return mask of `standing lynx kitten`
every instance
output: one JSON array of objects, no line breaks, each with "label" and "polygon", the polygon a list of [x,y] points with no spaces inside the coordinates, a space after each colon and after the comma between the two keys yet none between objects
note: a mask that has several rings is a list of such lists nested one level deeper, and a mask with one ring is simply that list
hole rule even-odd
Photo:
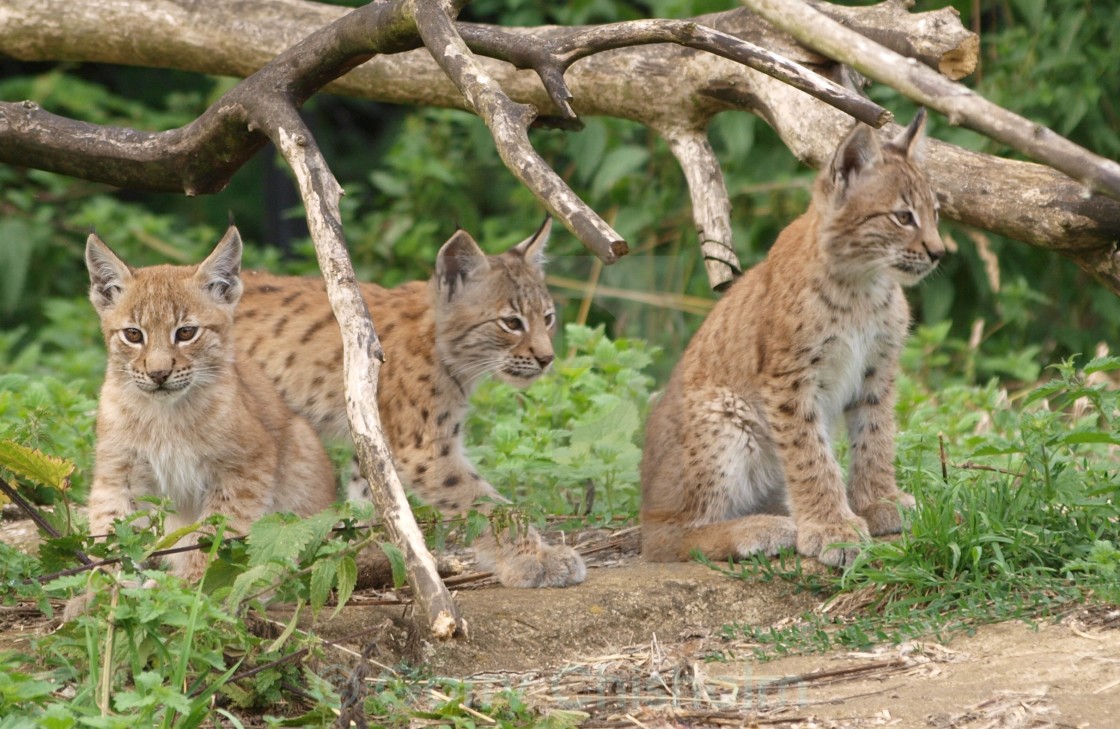
[{"label": "standing lynx kitten", "polygon": [[[517,387],[525,387],[547,370],[554,358],[551,340],[555,325],[555,307],[544,281],[543,252],[550,230],[549,221],[533,236],[498,256],[487,256],[467,232],[459,230],[439,249],[433,278],[388,289],[364,282],[360,286],[387,357],[380,376],[378,404],[385,433],[401,477],[427,501],[451,512],[463,512],[477,501],[506,501],[476,471],[465,455],[462,432],[471,392],[488,372]],[[248,356],[258,361],[291,407],[307,418],[324,438],[348,438],[340,333],[320,279],[246,274],[246,291],[237,317],[238,339]],[[485,564],[492,566],[504,585],[518,587],[565,586],[584,580],[585,564],[571,547],[545,544],[534,530],[527,530],[515,540],[486,537],[475,544]],[[368,498],[368,486],[362,480],[351,492],[351,498]]]},{"label": "standing lynx kitten", "polygon": [[[106,375],[99,399],[94,477],[89,499],[89,515],[92,534],[107,534],[113,520],[145,507],[137,500],[145,495],[169,498],[176,512],[167,519],[168,532],[218,513],[228,516],[233,530],[244,534],[252,522],[269,511],[290,511],[309,516],[334,502],[336,491],[332,466],[312,427],[288,409],[255,362],[235,356],[233,319],[242,288],[239,272],[243,244],[236,229],[231,227],[208,258],[197,266],[165,265],[134,269],[125,264],[94,234],[89,235],[85,256],[91,279],[90,298],[99,315],[108,353]],[[200,579],[206,567],[204,553],[196,550],[167,557],[174,572],[188,579]]]},{"label": "standing lynx kitten", "polygon": [[[937,231],[938,203],[917,160],[925,119],[924,109],[901,135],[883,146],[865,125],[858,125],[845,138],[816,182],[809,210],[782,232],[766,259],[747,273],[714,308],[691,342],[649,417],[641,473],[643,554],[655,561],[683,560],[695,549],[714,559],[776,552],[787,545],[832,566],[851,562],[858,549],[829,546],[901,530],[899,507],[913,507],[914,499],[897,488],[893,470],[894,446],[893,390],[898,354],[908,328],[909,310],[901,285],[912,285],[933,270],[946,251]],[[847,421],[851,461],[848,486],[831,448],[839,419]]]}]

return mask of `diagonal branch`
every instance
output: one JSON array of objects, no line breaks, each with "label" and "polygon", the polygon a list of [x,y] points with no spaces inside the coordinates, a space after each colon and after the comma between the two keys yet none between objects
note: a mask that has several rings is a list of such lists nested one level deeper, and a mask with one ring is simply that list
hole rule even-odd
[{"label": "diagonal branch", "polygon": [[913,100],[945,114],[951,124],[964,126],[1009,146],[1068,175],[1093,192],[1099,192],[1120,200],[1120,164],[1094,154],[1043,126],[1004,109],[934,71],[878,44],[868,38],[846,28],[799,0],[742,0],[746,6],[805,45],[850,66],[867,77],[891,86]]},{"label": "diagonal branch", "polygon": [[483,70],[458,32],[444,3],[433,0],[415,0],[417,30],[435,60],[459,89],[474,111],[486,124],[495,142],[499,155],[509,170],[544,203],[549,212],[559,219],[605,263],[612,263],[628,252],[628,246],[619,234],[573,192],[570,188],[533,149],[527,131],[538,112],[533,107],[512,101],[495,81]]},{"label": "diagonal branch", "polygon": [[293,105],[267,104],[255,123],[266,131],[292,170],[306,208],[306,216],[331,306],[343,334],[343,362],[348,418],[362,473],[372,486],[372,495],[390,538],[404,554],[409,581],[433,637],[443,639],[465,635],[465,626],[451,597],[440,579],[434,560],[425,545],[424,538],[414,518],[383,433],[377,404],[378,376],[384,354],[373,327],[366,304],[359,291],[344,239],[338,202],[343,192],[330,170],[316,142]]}]

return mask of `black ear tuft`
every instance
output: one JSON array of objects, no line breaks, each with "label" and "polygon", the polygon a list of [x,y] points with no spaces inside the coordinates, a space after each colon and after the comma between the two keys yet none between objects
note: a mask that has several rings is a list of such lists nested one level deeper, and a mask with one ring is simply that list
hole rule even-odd
[{"label": "black ear tuft", "polygon": [[927,112],[924,107],[920,107],[911,123],[897,136],[888,145],[910,159],[921,160],[925,137],[924,133],[927,119]]},{"label": "black ear tuft", "polygon": [[552,225],[552,219],[551,215],[546,215],[541,225],[533,235],[518,244],[512,249],[524,257],[526,261],[539,270],[543,270],[545,259],[545,248],[550,236]]}]

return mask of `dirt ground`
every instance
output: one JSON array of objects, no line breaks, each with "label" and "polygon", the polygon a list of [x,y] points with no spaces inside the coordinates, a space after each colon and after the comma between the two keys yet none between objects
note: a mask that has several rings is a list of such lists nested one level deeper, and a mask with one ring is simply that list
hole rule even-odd
[{"label": "dirt ground", "polygon": [[[985,626],[942,644],[933,640],[886,646],[864,654],[843,651],[759,661],[744,638],[723,631],[732,622],[764,626],[788,623],[821,605],[809,593],[794,593],[789,585],[738,581],[698,564],[650,564],[633,554],[633,535],[592,556],[587,582],[575,588],[513,591],[488,580],[468,580],[455,594],[470,633],[468,640],[432,645],[416,638],[409,626],[407,605],[389,604],[384,593],[360,593],[335,619],[314,629],[325,638],[339,640],[337,665],[319,667],[330,681],[351,679],[357,654],[378,635],[373,669],[364,678],[368,691],[393,671],[402,655],[423,661],[429,674],[464,679],[473,698],[485,699],[506,688],[517,688],[531,705],[590,727],[676,727],[715,726],[981,728],[1087,727],[1113,729],[1120,723],[1120,611],[1088,610],[1035,626],[1014,622]],[[0,613],[0,648],[24,647],[28,635],[51,628],[32,612],[7,609]]]},{"label": "dirt ground", "polygon": [[[723,629],[732,622],[764,626],[789,623],[820,607],[820,600],[785,584],[740,582],[699,564],[649,564],[634,554],[632,541],[615,551],[591,557],[588,581],[577,587],[547,590],[512,590],[492,583],[458,591],[456,598],[471,634],[467,641],[418,647],[431,673],[466,680],[476,698],[517,687],[532,704],[547,712],[566,712],[587,727],[660,727],[722,726],[968,728],[1092,727],[1110,729],[1120,726],[1120,629],[1120,611],[1090,610],[1034,626],[1019,622],[989,625],[940,643],[930,640],[882,647],[866,654],[843,651],[759,661],[750,644]],[[350,635],[372,624],[402,617],[402,607],[350,606],[320,632],[327,638]],[[387,639],[383,659],[398,658]]]}]

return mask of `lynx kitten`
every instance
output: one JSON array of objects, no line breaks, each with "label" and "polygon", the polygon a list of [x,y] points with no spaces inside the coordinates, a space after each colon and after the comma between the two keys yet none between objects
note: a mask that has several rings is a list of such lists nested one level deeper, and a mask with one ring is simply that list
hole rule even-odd
[{"label": "lynx kitten", "polygon": [[[232,529],[243,534],[254,520],[271,511],[290,511],[307,516],[328,507],[336,498],[336,485],[331,463],[311,426],[289,410],[254,361],[235,356],[233,318],[243,288],[239,274],[243,242],[232,226],[207,259],[197,266],[165,265],[134,269],[122,262],[96,235],[89,235],[85,256],[91,279],[90,298],[99,315],[108,353],[105,381],[101,390],[97,420],[96,465],[89,500],[90,527],[95,536],[108,533],[112,520],[143,508],[137,498],[152,495],[169,498],[176,512],[167,519],[168,532],[218,513],[228,515]],[[190,550],[167,558],[174,572],[188,579],[200,579],[205,569],[205,554]]]},{"label": "lynx kitten", "polygon": [[[379,410],[399,473],[425,500],[451,512],[463,512],[478,501],[505,501],[477,472],[465,456],[462,431],[470,394],[487,372],[522,388],[544,373],[554,359],[551,337],[555,327],[555,308],[543,278],[543,250],[551,227],[548,222],[533,236],[498,256],[487,256],[467,232],[459,230],[441,247],[431,281],[416,281],[388,290],[370,283],[360,285],[387,356],[379,382]],[[247,273],[245,294],[237,317],[238,339],[248,356],[259,362],[289,405],[308,419],[325,438],[348,437],[340,334],[321,280]],[[504,585],[519,587],[562,586],[581,582],[585,576],[584,562],[572,548],[545,544],[534,530],[513,540],[488,537],[477,544],[484,563],[493,567]],[[350,497],[368,499],[368,486],[362,480]]]},{"label": "lynx kitten", "polygon": [[[894,447],[893,391],[898,355],[910,321],[902,286],[914,284],[933,270],[946,251],[937,231],[938,202],[917,160],[925,122],[924,109],[898,137],[882,146],[870,128],[859,124],[847,135],[816,182],[809,210],[782,232],[766,259],[745,275],[715,307],[692,340],[649,418],[641,473],[643,554],[654,561],[683,560],[695,549],[716,560],[759,552],[771,554],[787,546],[832,565],[849,563],[858,549],[829,546],[901,530],[899,507],[912,507],[914,499],[897,488],[893,469]],[[847,487],[831,447],[839,420],[847,421],[851,460]]]}]

